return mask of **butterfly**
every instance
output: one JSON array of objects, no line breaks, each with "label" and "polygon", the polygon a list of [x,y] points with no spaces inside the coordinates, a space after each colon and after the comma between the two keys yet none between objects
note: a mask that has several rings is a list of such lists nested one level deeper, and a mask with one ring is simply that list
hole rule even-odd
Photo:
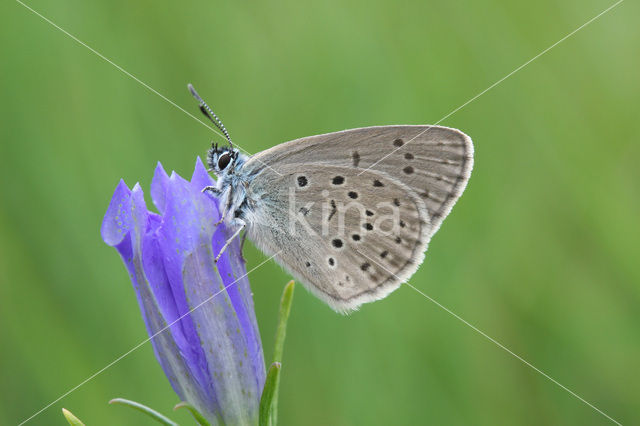
[{"label": "butterfly", "polygon": [[208,168],[217,176],[216,185],[202,189],[219,198],[222,222],[235,231],[220,251],[218,257],[241,232],[266,254],[270,255],[313,294],[337,311],[344,313],[357,309],[362,304],[384,298],[412,276],[422,262],[430,240],[465,189],[473,166],[473,145],[471,139],[459,130],[440,126],[418,125],[397,125],[360,128],[302,138],[281,144],[251,156],[244,155],[234,147],[228,132],[220,120],[190,84],[190,91],[200,104],[200,110],[222,131],[230,146],[213,144],[207,155]]}]

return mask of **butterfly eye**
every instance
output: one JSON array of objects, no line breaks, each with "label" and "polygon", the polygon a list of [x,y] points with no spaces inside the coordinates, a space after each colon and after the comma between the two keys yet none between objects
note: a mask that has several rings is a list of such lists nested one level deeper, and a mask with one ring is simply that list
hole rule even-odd
[{"label": "butterfly eye", "polygon": [[227,153],[224,153],[219,157],[218,162],[218,166],[219,170],[224,170],[229,164],[231,160],[231,156]]}]

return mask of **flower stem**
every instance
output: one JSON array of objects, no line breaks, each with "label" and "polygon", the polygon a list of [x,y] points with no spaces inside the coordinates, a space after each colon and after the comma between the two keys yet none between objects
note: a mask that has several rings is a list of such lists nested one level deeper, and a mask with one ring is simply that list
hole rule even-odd
[{"label": "flower stem", "polygon": [[144,405],[137,402],[128,400],[121,398],[116,398],[109,401],[109,404],[120,404],[128,406],[144,413],[158,422],[167,426],[178,426],[178,424],[174,422],[165,416],[154,410]]},{"label": "flower stem", "polygon": [[274,406],[274,396],[276,391],[277,381],[279,380],[279,376],[281,365],[280,363],[273,363],[268,370],[263,391],[260,402],[259,413],[259,426],[275,426],[272,420],[272,414]]},{"label": "flower stem", "polygon": [[285,287],[281,300],[275,344],[273,362],[281,363],[286,333],[287,322],[289,317],[292,302],[294,286],[294,282],[292,279]]},{"label": "flower stem", "polygon": [[190,404],[186,402],[180,402],[174,407],[174,411],[180,408],[185,408],[190,411],[197,423],[201,426],[210,426],[210,424],[198,410]]},{"label": "flower stem", "polygon": [[259,422],[260,426],[273,426],[277,425],[277,409],[280,372],[287,324],[291,308],[294,286],[294,281],[290,281],[285,287],[282,295],[279,312],[274,351],[273,362],[268,372],[260,403],[260,411]]}]

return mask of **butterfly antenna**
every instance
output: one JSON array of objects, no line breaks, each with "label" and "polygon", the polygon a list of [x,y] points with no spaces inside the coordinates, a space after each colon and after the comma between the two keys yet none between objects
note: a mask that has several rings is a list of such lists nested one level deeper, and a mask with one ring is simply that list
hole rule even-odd
[{"label": "butterfly antenna", "polygon": [[188,85],[189,90],[194,97],[199,103],[199,107],[202,113],[222,132],[228,141],[231,148],[233,149],[233,144],[229,134],[222,122],[209,106],[203,100],[196,91],[190,82]]}]

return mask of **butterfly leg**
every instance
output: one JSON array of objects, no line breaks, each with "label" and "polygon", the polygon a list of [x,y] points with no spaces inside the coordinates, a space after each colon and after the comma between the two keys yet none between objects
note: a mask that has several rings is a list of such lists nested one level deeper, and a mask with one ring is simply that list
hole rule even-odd
[{"label": "butterfly leg", "polygon": [[246,225],[247,224],[243,223],[242,224],[236,231],[225,243],[216,257],[214,261],[217,263],[217,262],[221,256],[228,247],[232,242],[240,233],[245,227]]},{"label": "butterfly leg", "polygon": [[[203,193],[210,193],[214,195],[215,197],[219,197],[222,193],[222,190],[218,188],[215,186],[206,186],[200,191]],[[215,226],[219,225],[223,222],[225,217],[226,209],[224,210],[220,218],[214,225]]]},{"label": "butterfly leg", "polygon": [[203,193],[211,192],[214,196],[218,196],[221,195],[222,191],[215,186],[206,186],[200,191]]}]

